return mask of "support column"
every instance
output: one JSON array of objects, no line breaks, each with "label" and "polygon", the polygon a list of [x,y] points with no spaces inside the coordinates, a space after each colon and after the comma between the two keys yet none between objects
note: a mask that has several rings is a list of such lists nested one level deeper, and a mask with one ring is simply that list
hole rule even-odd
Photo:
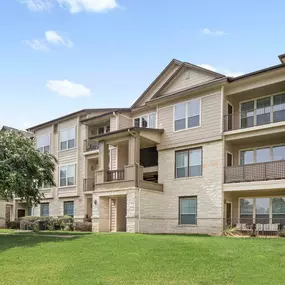
[{"label": "support column", "polygon": [[109,161],[109,149],[107,143],[104,141],[100,141],[99,144],[99,152],[98,165],[99,167],[95,174],[96,176],[96,183],[100,184],[106,181],[106,173],[108,169]]}]

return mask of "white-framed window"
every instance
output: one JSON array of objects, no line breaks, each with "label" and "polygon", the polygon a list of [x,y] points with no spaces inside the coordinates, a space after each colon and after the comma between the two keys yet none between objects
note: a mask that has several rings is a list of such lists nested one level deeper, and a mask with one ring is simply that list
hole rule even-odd
[{"label": "white-framed window", "polygon": [[49,153],[50,151],[50,136],[49,134],[47,135],[38,136],[36,139],[36,146],[38,151],[45,153]]},{"label": "white-framed window", "polygon": [[196,225],[197,223],[197,197],[195,196],[191,196],[193,197],[179,197],[179,224],[184,225]]},{"label": "white-framed window", "polygon": [[69,216],[73,218],[74,216],[74,201],[65,201],[64,204],[64,216]]},{"label": "white-framed window", "polygon": [[251,197],[247,198],[239,198],[239,217],[241,223],[245,223],[252,224],[252,223],[273,224],[277,223],[281,224],[285,224],[285,197]]},{"label": "white-framed window", "polygon": [[181,103],[174,105],[174,130],[176,131],[180,130],[189,129],[200,126],[201,116],[201,100],[199,97],[198,99],[194,99],[187,102]]},{"label": "white-framed window", "polygon": [[189,177],[202,176],[202,148],[194,148],[196,149],[180,150],[175,152],[175,176],[176,178]]},{"label": "white-framed window", "polygon": [[59,183],[60,187],[72,186],[76,185],[76,164],[69,164],[71,165],[67,165],[61,166],[59,168]]},{"label": "white-framed window", "polygon": [[41,203],[40,206],[40,216],[49,216],[49,203]]},{"label": "white-framed window", "polygon": [[75,148],[76,144],[76,127],[72,127],[72,128],[61,129],[59,133],[59,149],[61,150],[65,150]]},{"label": "white-framed window", "polygon": [[240,165],[243,165],[257,163],[269,162],[272,161],[285,160],[285,145],[278,145],[276,146],[271,146],[258,148],[254,149],[242,150],[240,152]]},{"label": "white-framed window", "polygon": [[134,119],[134,127],[152,128],[156,128],[156,113],[154,112],[155,113],[148,114],[135,118]]},{"label": "white-framed window", "polygon": [[281,94],[271,95],[260,98],[253,99],[249,101],[241,102],[240,105],[240,128],[246,128],[250,127],[263,125],[268,124],[272,122],[276,122],[285,121],[285,93]]}]

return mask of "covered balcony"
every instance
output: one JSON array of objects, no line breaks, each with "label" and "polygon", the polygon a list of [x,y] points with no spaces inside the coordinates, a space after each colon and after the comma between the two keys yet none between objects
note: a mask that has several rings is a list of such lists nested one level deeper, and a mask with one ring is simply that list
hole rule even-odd
[{"label": "covered balcony", "polygon": [[111,191],[129,188],[141,188],[158,191],[163,191],[163,186],[158,183],[158,156],[156,146],[160,141],[163,130],[157,129],[142,128],[132,127],[133,128],[124,129],[93,137],[92,140],[99,142],[99,168],[95,173],[96,187],[96,191]]}]

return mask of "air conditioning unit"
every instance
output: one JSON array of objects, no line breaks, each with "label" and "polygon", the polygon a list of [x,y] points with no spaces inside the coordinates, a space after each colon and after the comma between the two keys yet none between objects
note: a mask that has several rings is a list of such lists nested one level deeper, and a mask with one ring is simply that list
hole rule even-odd
[{"label": "air conditioning unit", "polygon": [[91,127],[90,131],[91,135],[97,135],[97,128],[95,127]]}]

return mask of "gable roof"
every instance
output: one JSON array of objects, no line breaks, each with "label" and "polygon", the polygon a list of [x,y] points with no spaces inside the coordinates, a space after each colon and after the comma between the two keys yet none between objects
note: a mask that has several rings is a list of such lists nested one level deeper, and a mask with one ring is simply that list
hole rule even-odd
[{"label": "gable roof", "polygon": [[34,136],[33,133],[27,131],[21,130],[11,127],[3,125],[1,129],[0,128],[0,132],[10,131],[13,132],[19,132],[21,133],[28,138],[32,138]]},{"label": "gable roof", "polygon": [[[226,78],[226,76],[222,74],[209,70],[204,68],[187,62],[183,62],[181,65],[172,75],[155,93],[152,98],[153,99],[157,98],[158,97],[160,92],[165,88],[185,67],[196,69],[206,73],[214,76],[216,80],[217,79],[222,78]],[[199,84],[202,85],[208,82],[208,81],[204,83]]]},{"label": "gable roof", "polygon": [[170,68],[170,67],[174,65],[178,65],[179,66],[183,64],[184,63],[176,59],[172,59],[168,64],[162,71],[154,80],[147,88],[138,98],[133,104],[132,103],[131,109],[135,108],[136,106],[150,90],[163,76]]},{"label": "gable roof", "polygon": [[32,131],[36,129],[53,123],[58,122],[62,120],[66,119],[70,117],[86,114],[88,114],[94,112],[107,111],[105,112],[115,111],[119,109],[117,108],[100,108],[96,109],[84,109],[71,113],[68,114],[54,119],[37,125],[31,127],[26,130],[31,131]]}]

